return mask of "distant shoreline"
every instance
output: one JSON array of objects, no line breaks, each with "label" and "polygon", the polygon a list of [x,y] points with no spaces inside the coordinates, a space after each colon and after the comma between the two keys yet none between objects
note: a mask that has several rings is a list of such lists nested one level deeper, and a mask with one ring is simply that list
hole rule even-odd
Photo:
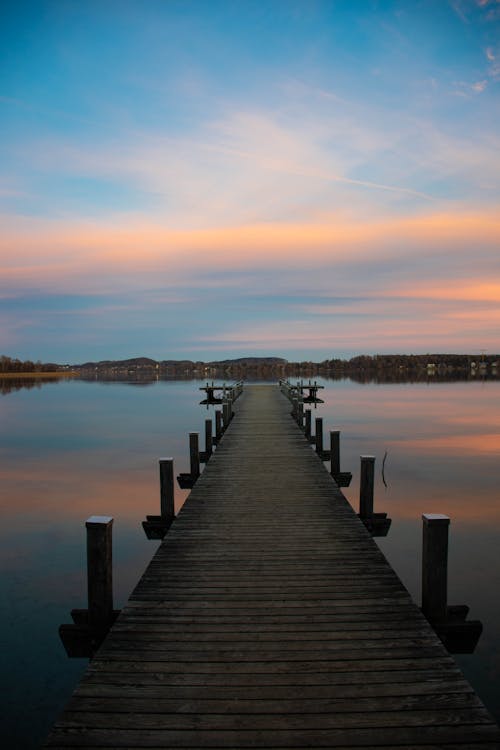
[{"label": "distant shoreline", "polygon": [[5,379],[25,379],[48,378],[61,378],[78,377],[79,373],[75,371],[39,371],[35,372],[0,372],[0,380]]}]

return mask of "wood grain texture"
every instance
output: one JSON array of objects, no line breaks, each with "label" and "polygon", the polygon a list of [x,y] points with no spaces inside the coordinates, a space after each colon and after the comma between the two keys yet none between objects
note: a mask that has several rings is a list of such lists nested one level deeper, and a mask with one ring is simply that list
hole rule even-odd
[{"label": "wood grain texture", "polygon": [[421,750],[500,748],[499,730],[403,586],[290,415],[290,405],[275,386],[247,386],[234,406],[235,415],[185,504],[47,740],[50,748],[260,748],[384,748]]}]

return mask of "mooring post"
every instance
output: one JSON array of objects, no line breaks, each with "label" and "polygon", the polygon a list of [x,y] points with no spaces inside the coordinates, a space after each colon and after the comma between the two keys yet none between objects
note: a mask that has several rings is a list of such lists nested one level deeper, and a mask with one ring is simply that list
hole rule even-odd
[{"label": "mooring post", "polygon": [[112,556],[112,532],[113,518],[108,516],[92,516],[86,520],[87,538],[88,618],[89,632],[93,634],[102,634],[108,630],[113,620]]},{"label": "mooring post", "polygon": [[199,440],[199,434],[194,432],[189,434],[190,460],[190,473],[192,478],[196,481],[200,474]]},{"label": "mooring post", "polygon": [[300,428],[303,429],[304,419],[304,405],[303,398],[299,397],[297,405],[297,422]]},{"label": "mooring post", "polygon": [[337,477],[340,473],[340,431],[336,430],[334,431],[330,431],[330,450],[331,464],[330,473],[332,477]]},{"label": "mooring post", "polygon": [[298,406],[298,399],[294,396],[291,401],[292,401],[292,411],[291,413],[294,420],[297,420]]},{"label": "mooring post", "polygon": [[216,439],[219,440],[222,434],[222,422],[223,416],[222,411],[218,410],[216,411],[215,412],[215,431]]},{"label": "mooring post", "polygon": [[323,419],[320,417],[315,417],[315,441],[316,451],[319,456],[321,456],[323,452]]},{"label": "mooring post", "polygon": [[374,487],[374,475],[375,457],[370,455],[363,455],[359,457],[361,461],[360,480],[360,498],[359,515],[361,519],[367,519],[373,517]]},{"label": "mooring post", "polygon": [[447,570],[449,517],[441,514],[423,514],[422,583],[422,611],[430,622],[444,622],[447,617]]},{"label": "mooring post", "polygon": [[212,430],[212,420],[208,418],[205,422],[205,458],[207,462],[212,454],[213,449]]},{"label": "mooring post", "polygon": [[228,426],[230,421],[230,405],[228,400],[226,399],[223,404],[223,426],[225,430]]},{"label": "mooring post", "polygon": [[311,437],[311,410],[306,408],[305,413],[305,436],[309,441]]},{"label": "mooring post", "polygon": [[175,516],[174,503],[174,462],[172,457],[159,458],[160,482],[160,507],[161,519],[166,522],[170,523]]}]

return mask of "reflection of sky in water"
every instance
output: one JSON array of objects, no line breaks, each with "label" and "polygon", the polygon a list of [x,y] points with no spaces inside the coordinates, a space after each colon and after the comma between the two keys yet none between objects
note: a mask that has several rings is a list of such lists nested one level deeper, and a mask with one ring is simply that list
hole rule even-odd
[{"label": "reflection of sky in water", "polygon": [[[188,431],[198,431],[203,449],[204,420],[213,414],[200,405],[200,382],[161,382],[149,386],[118,383],[86,383],[74,381],[17,391],[0,398],[0,505],[2,513],[0,559],[5,572],[2,579],[3,619],[2,642],[5,646],[9,701],[4,710],[9,725],[3,735],[15,747],[37,747],[83,671],[85,660],[67,660],[58,638],[57,625],[70,621],[69,609],[86,605],[84,520],[92,514],[113,515],[115,606],[121,606],[139,578],[158,543],[147,541],[139,524],[146,514],[159,512],[158,456],[174,456],[176,473],[189,470]],[[500,668],[499,542],[500,538],[500,500],[498,490],[500,439],[500,382],[430,385],[362,385],[339,381],[326,383],[325,403],[312,413],[324,418],[325,446],[329,429],[341,429],[341,469],[353,471],[353,483],[345,493],[357,511],[360,453],[377,456],[375,510],[386,511],[394,519],[391,532],[378,542],[417,602],[420,596],[421,513],[440,512],[450,515],[449,603],[471,605],[470,619],[482,619],[485,628],[475,655],[456,657],[490,709],[500,718],[500,698],[497,687]],[[387,488],[382,484],[381,467],[385,450]],[[180,504],[188,493],[177,490],[176,502]],[[22,738],[13,739],[19,731],[29,732]]]}]

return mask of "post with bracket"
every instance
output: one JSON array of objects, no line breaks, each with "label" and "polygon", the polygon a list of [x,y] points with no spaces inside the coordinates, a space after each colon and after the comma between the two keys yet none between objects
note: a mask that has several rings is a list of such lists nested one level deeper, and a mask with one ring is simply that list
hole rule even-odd
[{"label": "post with bracket", "polygon": [[191,489],[199,478],[200,474],[200,465],[199,442],[199,434],[198,432],[189,433],[190,470],[189,474],[182,472],[177,476],[177,482],[182,489]]},{"label": "post with bracket", "polygon": [[448,538],[450,519],[447,515],[431,513],[422,515],[423,525],[422,548],[422,611],[450,653],[473,653],[482,632],[482,623],[478,621],[466,621],[469,610],[467,605],[450,606],[447,602],[448,562]]},{"label": "post with bracket", "polygon": [[372,536],[377,537],[386,536],[391,525],[392,519],[388,518],[386,513],[374,513],[373,509],[374,505],[374,479],[375,457],[370,455],[363,455],[359,457],[361,462],[360,473],[360,494],[359,517]]},{"label": "post with bracket", "polygon": [[305,412],[305,420],[304,433],[306,438],[310,443],[311,441],[311,409],[306,409]]},{"label": "post with bracket", "polygon": [[315,444],[316,452],[321,459],[323,455],[323,421],[322,417],[315,417]]},{"label": "post with bracket", "polygon": [[71,609],[72,624],[62,624],[59,628],[59,634],[69,657],[91,657],[103,641],[120,611],[113,608],[112,561],[112,532],[113,518],[109,516],[92,516],[86,520],[87,544],[87,583],[88,605],[87,609]]},{"label": "post with bracket", "polygon": [[174,501],[175,497],[174,484],[174,460],[170,457],[159,459],[160,489],[160,515],[147,515],[146,520],[141,523],[148,539],[156,540],[164,537],[175,518],[175,514]]},{"label": "post with bracket", "polygon": [[200,453],[200,461],[206,464],[209,460],[212,454],[213,450],[212,420],[208,418],[205,422],[205,451]]},{"label": "post with bracket", "polygon": [[331,463],[330,468],[330,474],[339,487],[347,487],[350,485],[352,478],[352,472],[340,472],[340,431],[334,430],[330,432],[330,459]]},{"label": "post with bracket", "polygon": [[217,443],[220,439],[222,435],[223,431],[223,414],[221,410],[217,410],[215,413],[215,442]]},{"label": "post with bracket", "polygon": [[189,434],[190,460],[190,471],[192,479],[193,479],[193,485],[200,476],[200,466],[199,443],[199,433],[193,432]]}]

